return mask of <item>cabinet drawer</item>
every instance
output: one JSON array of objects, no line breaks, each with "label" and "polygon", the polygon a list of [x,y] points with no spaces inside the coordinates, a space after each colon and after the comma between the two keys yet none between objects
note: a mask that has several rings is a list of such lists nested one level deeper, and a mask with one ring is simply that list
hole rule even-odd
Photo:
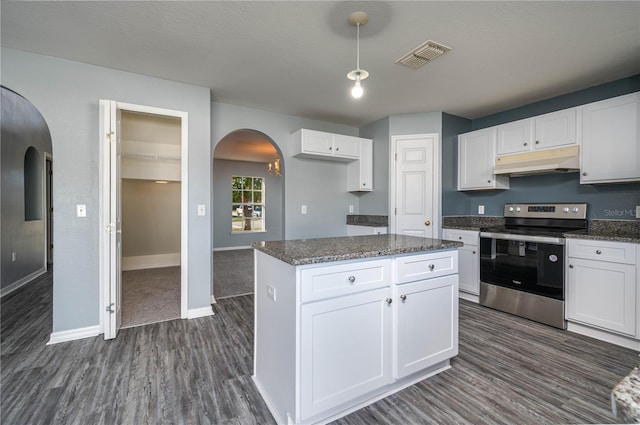
[{"label": "cabinet drawer", "polygon": [[301,270],[301,301],[306,302],[350,294],[387,286],[391,284],[391,259],[385,259],[346,264],[321,267],[315,267]]},{"label": "cabinet drawer", "polygon": [[450,229],[443,229],[443,238],[446,240],[450,240],[459,241],[464,243],[464,245],[470,245],[477,246],[479,243],[479,232],[475,231],[454,230]]},{"label": "cabinet drawer", "polygon": [[457,250],[442,251],[431,254],[422,254],[399,257],[396,260],[396,275],[395,282],[399,284],[442,276],[458,273],[458,251]]},{"label": "cabinet drawer", "polygon": [[636,264],[636,245],[628,243],[624,243],[600,241],[576,239],[568,239],[568,256],[571,257],[629,264]]}]

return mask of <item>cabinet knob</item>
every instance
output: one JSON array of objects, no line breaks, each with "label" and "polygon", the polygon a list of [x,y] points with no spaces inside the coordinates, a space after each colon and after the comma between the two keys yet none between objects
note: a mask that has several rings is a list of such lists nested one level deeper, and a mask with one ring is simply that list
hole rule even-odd
[{"label": "cabinet knob", "polygon": [[569,268],[573,269],[574,267],[574,266],[570,264],[569,267]]},{"label": "cabinet knob", "polygon": [[392,303],[392,299],[391,298],[387,298],[386,301],[387,304],[391,304]]},{"label": "cabinet knob", "polygon": [[400,298],[402,301],[405,301],[407,297],[406,295],[401,295]]},{"label": "cabinet knob", "polygon": [[601,250],[597,249],[599,250],[596,250],[596,254],[599,255],[602,253]]},{"label": "cabinet knob", "polygon": [[435,265],[433,264],[429,264],[428,268],[429,268],[430,271],[433,271],[435,267]]},{"label": "cabinet knob", "polygon": [[336,151],[339,151],[339,149],[340,148],[336,147]]},{"label": "cabinet knob", "polygon": [[476,254],[476,251],[472,251],[472,254]]},{"label": "cabinet knob", "polygon": [[586,171],[582,173],[583,176],[587,176],[588,174]]},{"label": "cabinet knob", "polygon": [[540,143],[537,139],[535,143],[535,144],[539,144]]},{"label": "cabinet knob", "polygon": [[462,238],[463,237],[459,236],[459,240],[462,240]]},{"label": "cabinet knob", "polygon": [[352,275],[348,277],[348,281],[351,283],[354,283],[356,279],[355,276]]},{"label": "cabinet knob", "polygon": [[361,184],[364,186],[366,186],[366,183],[364,182]]},{"label": "cabinet knob", "polygon": [[333,148],[331,147],[329,147],[330,152]]},{"label": "cabinet knob", "polygon": [[529,144],[526,142],[524,142],[524,146],[527,146]]},{"label": "cabinet knob", "polygon": [[491,183],[491,180],[486,181],[489,183]]}]

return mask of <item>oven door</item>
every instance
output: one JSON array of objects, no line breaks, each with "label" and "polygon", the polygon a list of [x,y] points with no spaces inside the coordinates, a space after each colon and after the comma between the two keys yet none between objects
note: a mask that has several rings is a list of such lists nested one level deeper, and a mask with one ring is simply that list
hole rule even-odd
[{"label": "oven door", "polygon": [[480,233],[480,277],[481,282],[492,284],[556,299],[564,300],[564,239],[506,234]]}]

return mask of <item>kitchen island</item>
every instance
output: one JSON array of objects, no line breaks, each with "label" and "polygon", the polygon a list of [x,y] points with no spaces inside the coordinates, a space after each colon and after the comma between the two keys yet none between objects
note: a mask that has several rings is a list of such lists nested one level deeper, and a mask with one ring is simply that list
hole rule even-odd
[{"label": "kitchen island", "polygon": [[458,354],[458,247],[463,245],[457,242],[391,234],[300,240],[257,242],[252,245],[255,251],[255,295],[254,382],[278,424],[318,424],[330,422],[450,367],[448,360]]}]

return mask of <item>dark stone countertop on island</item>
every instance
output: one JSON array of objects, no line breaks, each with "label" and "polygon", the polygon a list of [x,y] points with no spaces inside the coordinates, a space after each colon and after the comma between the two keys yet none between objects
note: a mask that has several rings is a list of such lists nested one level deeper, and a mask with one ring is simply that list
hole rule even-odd
[{"label": "dark stone countertop on island", "polygon": [[563,235],[567,238],[599,240],[617,242],[640,243],[640,220],[604,220],[594,219],[589,222],[589,229],[585,231],[568,232]]},{"label": "dark stone countertop on island", "polygon": [[374,235],[310,239],[275,241],[252,242],[253,248],[294,266],[369,258],[453,249],[463,246],[461,242],[450,241],[393,234],[386,234],[382,235]]}]

